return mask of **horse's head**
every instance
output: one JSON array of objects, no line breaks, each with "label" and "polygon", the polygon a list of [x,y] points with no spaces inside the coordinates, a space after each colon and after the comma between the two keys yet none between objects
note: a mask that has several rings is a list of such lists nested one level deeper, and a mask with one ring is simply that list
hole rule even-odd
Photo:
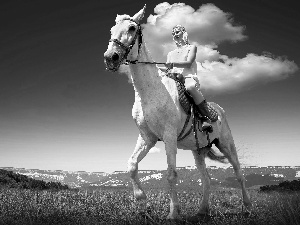
[{"label": "horse's head", "polygon": [[140,20],[143,18],[146,4],[143,9],[142,9],[132,17],[125,15],[120,16],[119,14],[116,18],[116,25],[111,28],[111,38],[109,41],[108,49],[104,54],[104,62],[106,66],[107,70],[113,71],[117,71],[122,63],[126,60],[132,49],[135,44],[137,38],[141,36],[141,31]]}]

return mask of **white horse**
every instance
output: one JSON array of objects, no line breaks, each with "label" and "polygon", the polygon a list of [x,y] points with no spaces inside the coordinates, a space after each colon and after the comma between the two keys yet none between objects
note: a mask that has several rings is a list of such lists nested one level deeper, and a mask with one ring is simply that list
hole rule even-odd
[{"label": "white horse", "polygon": [[[165,144],[168,165],[167,172],[167,179],[169,184],[170,204],[170,212],[167,219],[178,219],[179,215],[179,206],[176,188],[177,179],[176,166],[176,160],[177,148],[192,151],[196,165],[201,174],[201,178],[203,185],[203,198],[200,205],[199,215],[207,214],[209,209],[210,179],[206,168],[205,159],[206,155],[218,161],[219,158],[214,154],[214,150],[207,145],[207,138],[205,134],[199,136],[200,151],[197,151],[195,138],[192,134],[180,141],[177,140],[179,134],[183,128],[187,115],[183,110],[178,99],[178,92],[176,86],[175,81],[165,76],[160,75],[158,71],[158,67],[152,64],[142,63],[137,62],[154,62],[142,38],[142,33],[140,22],[144,15],[145,7],[132,17],[127,15],[117,16],[116,23],[111,29],[111,37],[107,50],[104,54],[104,59],[107,69],[113,71],[117,71],[119,67],[126,59],[129,63],[135,94],[135,102],[132,110],[132,114],[140,133],[137,142],[135,149],[128,162],[128,169],[133,186],[134,195],[137,200],[146,199],[146,195],[142,189],[138,177],[138,164],[155,144],[158,140],[162,140]],[[213,127],[214,131],[211,135],[215,138],[214,144],[224,155],[232,165],[242,189],[243,202],[247,209],[250,209],[251,203],[245,187],[245,179],[241,171],[239,162],[233,138],[225,116],[225,112],[221,107],[214,103],[209,103],[215,108],[219,115],[219,120],[213,123]]]}]

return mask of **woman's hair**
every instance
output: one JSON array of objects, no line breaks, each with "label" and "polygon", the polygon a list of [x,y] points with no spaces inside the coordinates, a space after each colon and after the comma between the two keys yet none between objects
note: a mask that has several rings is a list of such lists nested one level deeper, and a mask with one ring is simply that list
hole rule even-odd
[{"label": "woman's hair", "polygon": [[178,24],[179,25],[174,26],[172,30],[172,34],[174,42],[176,42],[176,40],[174,38],[174,32],[175,28],[176,30],[180,30],[183,34],[183,39],[185,43],[185,44],[189,44],[188,35],[187,31],[185,29],[182,25]]}]

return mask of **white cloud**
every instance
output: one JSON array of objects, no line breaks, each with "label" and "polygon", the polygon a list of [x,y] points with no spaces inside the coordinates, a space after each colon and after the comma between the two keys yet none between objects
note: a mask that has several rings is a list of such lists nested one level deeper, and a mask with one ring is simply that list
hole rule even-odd
[{"label": "white cloud", "polygon": [[161,149],[157,147],[154,147],[150,149],[149,153],[160,153],[161,151]]},{"label": "white cloud", "polygon": [[202,66],[198,62],[198,73],[201,85],[205,92],[213,94],[218,94],[226,92],[236,92],[251,88],[251,87],[267,83],[272,81],[276,81],[284,79],[295,72],[298,68],[296,64],[285,59],[281,59],[280,57],[274,59],[268,56],[262,55],[249,54],[245,57],[240,59],[238,58],[229,58],[226,56],[219,57],[225,61],[221,62],[212,61],[214,62],[205,61]]},{"label": "white cloud", "polygon": [[215,61],[219,60],[221,55],[220,55],[219,51],[218,51],[214,49],[218,46],[214,45],[200,45],[197,43],[192,43],[194,42],[190,43],[193,44],[197,46],[197,52],[200,54],[197,54],[196,61],[199,62],[204,62],[206,60],[211,61]]},{"label": "white cloud", "polygon": [[[176,47],[172,40],[171,31],[173,26],[180,24],[185,27],[189,35],[190,43],[197,46],[197,54],[196,59],[198,66],[198,74],[202,90],[207,94],[213,95],[231,92],[236,92],[251,88],[251,87],[273,81],[276,81],[287,78],[298,70],[298,66],[293,62],[279,57],[275,58],[271,54],[257,55],[249,53],[243,58],[231,58],[222,54],[216,50],[219,43],[226,41],[234,42],[243,41],[247,38],[243,33],[245,26],[235,25],[231,14],[224,12],[213,4],[205,4],[201,6],[196,10],[190,6],[183,3],[170,4],[166,2],[156,5],[154,12],[155,14],[148,17],[146,24],[143,24],[143,36],[154,60],[160,62],[165,62],[167,53]],[[123,68],[122,72],[128,74],[130,73],[128,68]]]}]

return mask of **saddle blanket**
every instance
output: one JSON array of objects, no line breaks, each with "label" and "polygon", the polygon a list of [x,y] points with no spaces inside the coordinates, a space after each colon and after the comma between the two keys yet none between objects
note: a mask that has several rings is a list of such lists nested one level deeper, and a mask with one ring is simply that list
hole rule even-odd
[{"label": "saddle blanket", "polygon": [[[221,123],[219,116],[217,121],[212,123],[213,131],[212,133],[204,132],[202,132],[201,125],[202,125],[200,120],[197,120],[195,124],[196,128],[197,129],[194,129],[193,120],[191,116],[186,126],[185,130],[181,136],[181,138],[179,135],[178,142],[178,148],[189,150],[197,150],[196,140],[196,136],[198,140],[198,147],[201,148],[206,147],[211,145],[214,140],[219,138],[219,132],[218,127]],[[197,132],[195,136],[195,131]]]}]

